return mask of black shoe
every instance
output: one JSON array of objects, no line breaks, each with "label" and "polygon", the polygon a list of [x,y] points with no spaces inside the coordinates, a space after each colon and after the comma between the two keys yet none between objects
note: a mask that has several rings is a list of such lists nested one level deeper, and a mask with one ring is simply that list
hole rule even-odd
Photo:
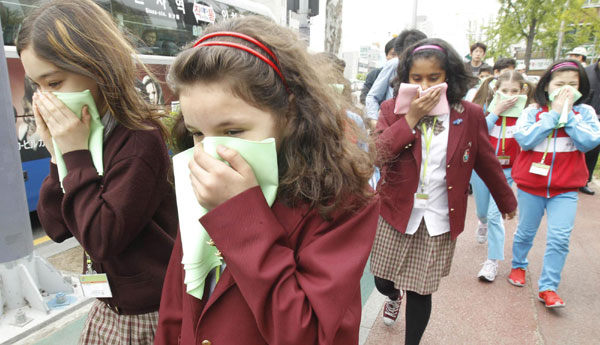
[{"label": "black shoe", "polygon": [[579,190],[581,192],[588,195],[594,195],[595,193],[595,191],[594,191],[586,185],[587,186],[580,187]]}]

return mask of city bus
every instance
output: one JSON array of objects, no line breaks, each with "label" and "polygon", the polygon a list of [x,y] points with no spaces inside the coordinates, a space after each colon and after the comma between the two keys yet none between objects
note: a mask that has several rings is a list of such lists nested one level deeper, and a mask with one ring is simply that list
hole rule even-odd
[{"label": "city bus", "polygon": [[[136,87],[149,102],[168,106],[174,100],[164,82],[168,66],[180,50],[203,33],[207,26],[232,18],[249,15],[260,15],[275,19],[269,7],[247,0],[93,0],[112,14],[118,25],[135,46],[138,52],[138,59],[147,66],[158,80],[154,79],[140,71]],[[23,169],[29,212],[35,211],[42,181],[48,175],[50,156],[39,136],[35,132],[36,128],[31,105],[34,88],[25,75],[23,68],[16,52],[15,42],[22,20],[32,9],[49,0],[0,0],[0,17],[10,82],[19,150]]]}]

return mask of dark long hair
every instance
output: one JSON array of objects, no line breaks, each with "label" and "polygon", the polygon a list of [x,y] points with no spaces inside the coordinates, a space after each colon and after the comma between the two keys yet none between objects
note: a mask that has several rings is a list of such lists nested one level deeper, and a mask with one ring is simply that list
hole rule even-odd
[{"label": "dark long hair", "polygon": [[[185,88],[196,83],[222,83],[228,86],[235,96],[256,107],[271,112],[282,129],[278,155],[279,175],[278,199],[291,207],[302,202],[317,209],[325,219],[335,209],[362,205],[374,195],[368,188],[368,182],[373,170],[373,154],[362,151],[350,140],[352,135],[347,131],[348,123],[342,98],[328,85],[321,68],[307,52],[305,46],[292,31],[264,18],[250,16],[227,21],[212,27],[206,31],[205,35],[219,31],[227,31],[245,34],[261,42],[274,52],[290,92],[286,88],[283,82],[270,66],[256,57],[241,50],[219,46],[190,48],[180,53],[172,64],[167,79],[171,88],[177,95]],[[249,47],[258,51],[263,51],[254,44],[238,38],[221,36],[206,41],[228,41]]]},{"label": "dark long hair", "polygon": [[[466,70],[465,65],[458,53],[446,42],[440,39],[430,38],[418,42],[410,46],[400,55],[397,73],[400,83],[408,83],[410,70],[414,61],[418,59],[422,59],[435,58],[440,64],[446,73],[448,87],[447,92],[447,98],[450,105],[458,104],[466,94],[470,87],[469,86],[477,79]],[[443,51],[432,49],[425,49],[412,53],[415,49],[424,45],[435,45],[441,47]],[[398,95],[399,84],[394,87],[394,96]]]},{"label": "dark long hair", "polygon": [[[547,105],[549,101],[549,95],[546,90],[555,73],[567,71],[577,71],[579,75],[579,91],[583,96],[574,103],[576,105],[582,103],[588,96],[590,92],[590,84],[586,73],[579,61],[571,59],[562,59],[557,61],[550,65],[546,70],[538,82],[534,96],[537,103],[541,106]],[[571,62],[576,64],[577,66],[567,67],[563,67],[553,72],[552,69],[557,65],[566,62]]]}]

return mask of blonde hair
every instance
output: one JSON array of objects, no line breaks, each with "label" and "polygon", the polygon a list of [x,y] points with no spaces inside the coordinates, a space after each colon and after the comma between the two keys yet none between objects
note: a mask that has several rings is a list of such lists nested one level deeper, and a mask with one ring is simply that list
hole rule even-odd
[{"label": "blonde hair", "polygon": [[[135,88],[136,74],[135,51],[131,44],[125,39],[109,14],[91,0],[56,0],[45,4],[32,12],[23,22],[17,38],[17,50],[18,54],[30,47],[37,56],[50,62],[63,70],[88,77],[97,83],[103,101],[107,108],[119,123],[130,129],[146,129],[159,128],[166,138],[167,132],[159,118],[163,115],[161,108],[147,104]],[[150,74],[144,65],[138,62],[140,66]]]}]

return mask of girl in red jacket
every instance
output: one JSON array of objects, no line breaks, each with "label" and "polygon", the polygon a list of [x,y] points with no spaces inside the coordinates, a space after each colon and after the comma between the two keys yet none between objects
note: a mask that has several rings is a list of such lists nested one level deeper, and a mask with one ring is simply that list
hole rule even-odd
[{"label": "girl in red jacket", "polygon": [[[517,96],[522,95],[522,102],[525,102],[526,82],[522,75],[515,71],[508,71],[499,75],[493,87],[489,84],[491,78],[485,81],[474,98],[474,102],[484,96],[490,95],[481,105],[489,111],[486,118],[490,141],[501,164],[508,183],[512,186],[511,168],[521,150],[519,145],[514,138],[517,117],[510,117],[502,115],[517,103]],[[487,258],[478,274],[478,278],[488,281],[494,281],[497,274],[498,261],[504,260],[504,251],[505,231],[502,217],[485,183],[474,173],[471,179],[479,223],[477,234],[478,242],[483,243],[488,242],[488,254]],[[488,108],[490,101],[499,93],[510,97],[496,102],[493,109]]]},{"label": "girl in red jacket", "polygon": [[[383,102],[377,128],[378,136],[376,142],[382,161],[382,177],[378,186],[382,201],[381,213],[371,259],[371,266],[377,289],[387,297],[383,318],[385,325],[393,325],[399,313],[400,291],[407,291],[405,344],[419,344],[430,317],[432,292],[437,291],[441,278],[449,274],[457,236],[463,231],[468,197],[468,188],[471,172],[475,169],[488,186],[502,213],[512,219],[516,209],[516,200],[508,184],[488,138],[488,133],[481,107],[462,100],[472,79],[456,51],[443,40],[427,38],[406,49],[400,59],[398,70],[400,82],[415,85],[428,92],[411,100],[406,114],[394,109],[395,99]],[[430,115],[440,102],[445,102],[435,116]],[[447,92],[443,96],[440,85],[447,82]],[[396,94],[400,91],[402,85],[396,88]]]},{"label": "girl in red jacket", "polygon": [[508,280],[513,285],[523,287],[526,282],[527,255],[531,248],[542,217],[546,211],[548,225],[546,247],[541,275],[538,282],[539,288],[539,299],[549,308],[564,307],[565,303],[556,293],[561,277],[561,273],[569,250],[570,234],[574,226],[578,198],[577,189],[587,183],[588,173],[586,168],[584,152],[589,151],[600,144],[600,125],[593,107],[580,103],[586,99],[590,91],[590,86],[585,72],[580,63],[574,60],[560,60],[548,68],[536,87],[535,98],[540,107],[527,108],[517,122],[517,130],[515,138],[523,149],[513,166],[512,176],[518,187],[519,212],[520,216],[517,231],[514,235],[512,269]]},{"label": "girl in red jacket", "polygon": [[[198,218],[225,263],[201,275],[203,293],[189,292],[185,282],[190,266],[181,265],[190,243],[182,243],[183,229],[176,243],[164,284],[156,344],[299,344],[357,344],[361,314],[360,281],[373,240],[380,205],[368,186],[373,162],[369,155],[348,139],[348,129],[352,122],[347,120],[341,98],[329,85],[295,33],[260,17],[244,17],[222,23],[209,29],[194,46],[181,53],[173,63],[168,77],[172,88],[179,97],[184,123],[195,141],[194,155],[189,164],[193,189],[197,200],[209,213]],[[232,148],[218,147],[217,153],[228,165],[204,152],[200,142],[211,137],[231,137],[254,141],[275,138],[280,179],[276,199],[270,208],[258,185],[254,171],[242,156]],[[352,137],[358,138],[356,127]]]},{"label": "girl in red jacket", "polygon": [[[79,344],[110,344],[121,343],[152,344],[158,320],[158,310],[163,280],[177,229],[175,196],[167,178],[170,164],[165,141],[166,131],[158,117],[160,113],[145,102],[135,89],[136,67],[132,59],[133,51],[108,13],[90,0],[59,0],[46,3],[24,20],[17,41],[17,49],[27,75],[36,85],[37,91],[33,99],[37,128],[51,156],[50,174],[42,184],[38,206],[40,222],[49,237],[58,243],[74,236],[85,251],[85,275],[80,278],[89,285],[104,288],[84,290],[87,296],[97,298],[90,311]],[[77,107],[70,100],[75,98],[82,100]],[[81,119],[75,114],[81,111]]]}]

